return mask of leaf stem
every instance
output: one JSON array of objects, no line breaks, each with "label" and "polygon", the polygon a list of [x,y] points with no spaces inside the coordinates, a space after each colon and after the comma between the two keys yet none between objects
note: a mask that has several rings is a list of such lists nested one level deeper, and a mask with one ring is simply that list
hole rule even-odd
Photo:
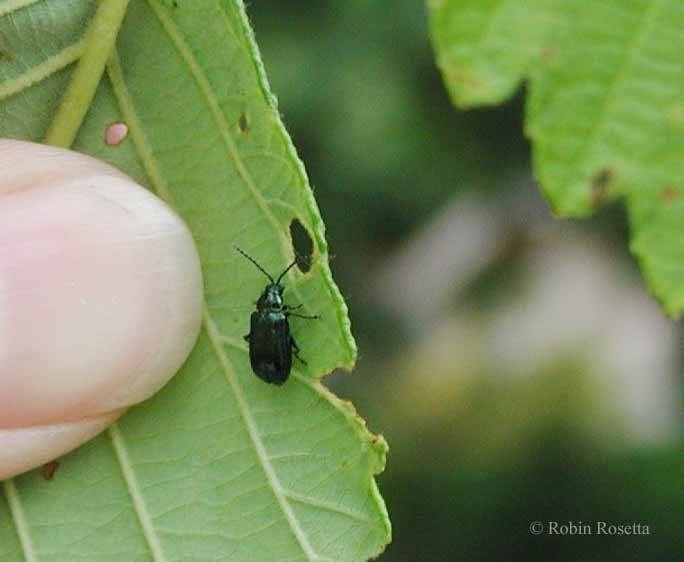
[{"label": "leaf stem", "polygon": [[116,38],[124,17],[129,0],[102,0],[93,18],[86,35],[84,54],[75,69],[56,115],[49,128],[45,138],[47,144],[66,148],[71,147],[94,96],[107,62],[114,46]]}]

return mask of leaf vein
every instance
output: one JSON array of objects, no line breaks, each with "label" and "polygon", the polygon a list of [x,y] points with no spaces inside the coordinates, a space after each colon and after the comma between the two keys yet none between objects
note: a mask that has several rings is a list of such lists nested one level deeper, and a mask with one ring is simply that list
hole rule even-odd
[{"label": "leaf vein", "polygon": [[124,478],[146,541],[155,562],[164,562],[166,561],[160,541],[155,529],[133,469],[132,463],[128,455],[124,440],[118,426],[115,422],[108,430],[113,448]]},{"label": "leaf vein", "polygon": [[223,368],[226,378],[234,393],[248,433],[251,439],[265,475],[275,497],[293,533],[309,562],[320,562],[320,559],[310,544],[284,493],[274,468],[270,461],[249,408],[248,404],[231,363],[223,348],[219,332],[205,305],[204,318],[208,335],[217,356]]},{"label": "leaf vein", "polygon": [[283,490],[283,493],[286,497],[295,502],[312,506],[343,515],[360,522],[366,523],[372,526],[379,526],[378,522],[373,520],[361,513],[321,499],[301,494],[287,490]]},{"label": "leaf vein", "polygon": [[277,220],[256,187],[252,178],[238,152],[235,142],[230,133],[230,129],[211,85],[174,22],[155,0],[147,0],[169,38],[188,68],[206,101],[218,129],[223,142],[226,147],[239,175],[255,201],[273,227],[280,240],[284,243]]},{"label": "leaf vein", "polygon": [[586,163],[587,157],[595,151],[593,149],[603,133],[608,122],[608,116],[612,111],[616,99],[615,92],[624,81],[630,64],[633,58],[639,51],[638,47],[642,42],[649,24],[653,20],[657,7],[661,5],[661,0],[651,0],[645,9],[637,30],[631,37],[624,50],[622,63],[616,70],[611,82],[606,90],[601,111],[590,132],[585,136],[586,140],[578,149],[568,163],[564,186],[568,187],[571,180],[581,169],[582,165]]},{"label": "leaf vein", "polygon": [[40,0],[7,0],[4,5],[0,6],[0,17],[1,17],[19,10],[30,6],[38,2]]},{"label": "leaf vein", "polygon": [[13,479],[8,479],[3,482],[5,493],[9,506],[12,518],[22,549],[25,562],[36,562],[38,561],[29,532],[29,526],[23,508],[19,494]]},{"label": "leaf vein", "polygon": [[80,40],[66,47],[58,53],[48,58],[39,64],[29,69],[28,71],[13,78],[0,83],[0,101],[17,94],[52,75],[78,60],[83,54],[85,47],[85,41],[82,37]]},{"label": "leaf vein", "polygon": [[154,157],[140,121],[134,107],[124,80],[117,49],[115,47],[107,65],[107,73],[124,119],[128,125],[130,134],[152,186],[159,196],[169,204],[173,206],[173,197]]}]

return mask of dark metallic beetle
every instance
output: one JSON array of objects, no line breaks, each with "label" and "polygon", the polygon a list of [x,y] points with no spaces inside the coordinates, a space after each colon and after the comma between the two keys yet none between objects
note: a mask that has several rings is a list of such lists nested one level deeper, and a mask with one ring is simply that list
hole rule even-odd
[{"label": "dark metallic beetle", "polygon": [[280,283],[285,274],[297,263],[295,259],[279,276],[276,280],[267,272],[250,256],[235,245],[235,249],[248,259],[263,273],[267,276],[270,282],[264,289],[256,304],[256,309],[250,316],[250,333],[244,337],[249,344],[249,351],[251,367],[257,376],[266,382],[278,385],[282,385],[288,378],[291,370],[293,351],[297,358],[305,364],[304,360],[299,356],[299,347],[290,333],[288,317],[293,316],[306,319],[318,319],[317,315],[310,316],[298,314],[291,312],[303,306],[289,307],[283,300],[284,287]]}]

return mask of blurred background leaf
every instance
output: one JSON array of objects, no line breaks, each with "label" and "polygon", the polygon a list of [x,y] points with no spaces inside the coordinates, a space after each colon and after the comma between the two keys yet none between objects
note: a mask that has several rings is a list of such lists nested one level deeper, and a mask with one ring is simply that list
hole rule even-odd
[{"label": "blurred background leaf", "polygon": [[439,66],[453,100],[460,108],[498,103],[509,97],[525,78],[529,81],[529,92],[525,129],[532,141],[535,174],[555,211],[562,216],[586,216],[606,201],[621,196],[626,197],[632,232],[631,248],[639,258],[650,288],[672,316],[684,312],[684,241],[680,235],[684,220],[684,186],[684,63],[680,55],[684,47],[684,38],[680,31],[684,21],[684,6],[675,0],[651,1],[534,0],[529,2],[476,0],[430,0],[431,30]]}]

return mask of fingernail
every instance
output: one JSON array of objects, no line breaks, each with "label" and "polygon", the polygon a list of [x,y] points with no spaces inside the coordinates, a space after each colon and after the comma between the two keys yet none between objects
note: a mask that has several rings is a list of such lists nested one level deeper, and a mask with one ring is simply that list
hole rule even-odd
[{"label": "fingernail", "polygon": [[0,450],[2,454],[0,461],[0,480],[6,479],[51,461],[57,458],[98,434],[114,422],[119,416],[121,412],[115,412],[76,422],[43,426],[33,426],[24,428],[0,429]]}]

